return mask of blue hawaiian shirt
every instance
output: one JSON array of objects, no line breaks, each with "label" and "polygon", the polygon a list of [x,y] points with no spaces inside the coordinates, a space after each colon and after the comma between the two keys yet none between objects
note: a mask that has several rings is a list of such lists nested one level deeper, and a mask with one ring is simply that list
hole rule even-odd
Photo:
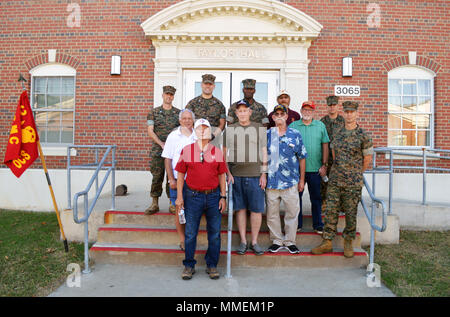
[{"label": "blue hawaiian shirt", "polygon": [[279,137],[277,127],[273,127],[267,131],[268,141],[267,148],[268,146],[269,166],[267,187],[270,189],[286,189],[298,184],[300,176],[299,169],[299,160],[303,159],[307,157],[307,152],[302,140],[300,132],[289,127],[283,136]]}]

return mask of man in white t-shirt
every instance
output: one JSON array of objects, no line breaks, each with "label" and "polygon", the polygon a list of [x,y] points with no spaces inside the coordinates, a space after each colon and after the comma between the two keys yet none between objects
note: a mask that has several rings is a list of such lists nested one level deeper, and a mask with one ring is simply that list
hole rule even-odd
[{"label": "man in white t-shirt", "polygon": [[180,240],[180,248],[184,251],[184,225],[179,224],[179,218],[175,211],[175,201],[177,197],[177,176],[178,174],[175,168],[179,160],[182,149],[187,145],[194,143],[196,139],[195,133],[193,131],[193,124],[195,120],[195,114],[189,109],[180,110],[179,117],[180,126],[169,134],[165,143],[164,149],[161,155],[164,159],[165,169],[168,176],[170,195],[170,206],[169,211],[176,216],[175,223]]}]

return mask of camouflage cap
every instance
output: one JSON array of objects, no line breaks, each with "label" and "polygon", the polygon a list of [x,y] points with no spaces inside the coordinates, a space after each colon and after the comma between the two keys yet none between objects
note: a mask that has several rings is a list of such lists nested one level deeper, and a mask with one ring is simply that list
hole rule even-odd
[{"label": "camouflage cap", "polygon": [[343,108],[344,112],[346,110],[354,111],[358,110],[359,105],[358,102],[351,101],[347,101],[343,103]]},{"label": "camouflage cap", "polygon": [[203,83],[207,83],[214,84],[215,82],[216,77],[214,75],[210,74],[206,74],[202,75],[202,81]]},{"label": "camouflage cap", "polygon": [[243,83],[243,88],[253,88],[253,89],[255,88],[256,80],[252,79],[245,79],[241,82]]},{"label": "camouflage cap", "polygon": [[279,110],[280,110],[286,113],[288,112],[287,108],[283,105],[280,104],[275,106],[273,111],[274,113]]},{"label": "camouflage cap", "polygon": [[163,93],[168,93],[174,95],[176,91],[176,90],[177,89],[172,86],[164,86],[163,89]]},{"label": "camouflage cap", "polygon": [[339,97],[332,95],[333,96],[328,96],[326,99],[327,105],[329,106],[338,104],[339,98]]}]

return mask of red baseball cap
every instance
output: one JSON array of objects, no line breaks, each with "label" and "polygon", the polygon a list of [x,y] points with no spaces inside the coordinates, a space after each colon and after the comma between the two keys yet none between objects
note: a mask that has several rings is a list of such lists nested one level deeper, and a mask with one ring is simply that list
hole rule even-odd
[{"label": "red baseball cap", "polygon": [[316,106],[312,101],[305,101],[304,103],[303,101],[302,108],[306,106],[308,106],[315,110]]}]

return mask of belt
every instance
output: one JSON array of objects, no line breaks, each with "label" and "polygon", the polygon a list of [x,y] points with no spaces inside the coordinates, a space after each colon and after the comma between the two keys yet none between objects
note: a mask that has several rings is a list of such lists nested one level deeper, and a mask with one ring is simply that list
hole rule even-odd
[{"label": "belt", "polygon": [[213,189],[207,190],[195,190],[186,185],[187,188],[192,191],[198,193],[209,194],[217,191],[218,189],[218,187]]}]

